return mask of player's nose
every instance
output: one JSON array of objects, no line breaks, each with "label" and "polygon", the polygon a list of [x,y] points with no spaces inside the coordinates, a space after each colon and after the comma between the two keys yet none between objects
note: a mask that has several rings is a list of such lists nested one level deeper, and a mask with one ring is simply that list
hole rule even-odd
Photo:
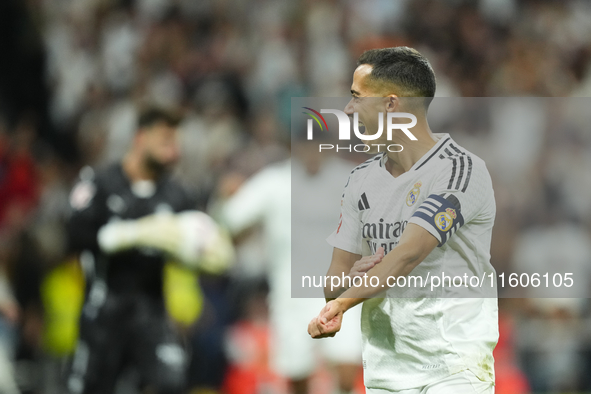
[{"label": "player's nose", "polygon": [[348,103],[345,108],[344,111],[346,115],[352,116],[354,112],[354,104],[353,97]]}]

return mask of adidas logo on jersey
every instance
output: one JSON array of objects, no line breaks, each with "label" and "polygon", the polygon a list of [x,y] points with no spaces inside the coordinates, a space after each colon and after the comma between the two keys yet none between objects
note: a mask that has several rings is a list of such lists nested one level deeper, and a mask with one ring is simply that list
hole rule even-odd
[{"label": "adidas logo on jersey", "polygon": [[365,193],[364,192],[361,196],[360,200],[358,202],[358,207],[360,211],[365,210],[370,208],[369,203],[367,199],[367,197]]}]

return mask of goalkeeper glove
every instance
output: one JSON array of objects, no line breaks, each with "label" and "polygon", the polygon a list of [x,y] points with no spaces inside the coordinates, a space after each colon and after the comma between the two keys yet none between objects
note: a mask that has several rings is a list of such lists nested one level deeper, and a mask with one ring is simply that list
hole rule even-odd
[{"label": "goalkeeper glove", "polygon": [[178,214],[162,213],[149,215],[136,220],[124,220],[111,222],[103,226],[98,233],[98,242],[101,249],[105,253],[110,254],[134,248],[147,247],[161,250],[188,267],[205,271],[211,273],[220,273],[228,268],[234,258],[234,250],[230,239],[226,232],[215,223],[207,214],[197,211],[186,211]]}]

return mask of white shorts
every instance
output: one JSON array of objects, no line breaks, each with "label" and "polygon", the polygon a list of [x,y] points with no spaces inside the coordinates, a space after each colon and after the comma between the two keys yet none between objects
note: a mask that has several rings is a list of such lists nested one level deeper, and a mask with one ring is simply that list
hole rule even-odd
[{"label": "white shorts", "polygon": [[393,391],[378,389],[366,388],[366,394],[390,394],[394,393],[399,394],[494,394],[494,383],[481,381],[469,370],[466,370],[449,376],[439,381],[430,384],[423,387],[397,391]]},{"label": "white shorts", "polygon": [[361,310],[360,304],[345,313],[341,330],[332,338],[312,339],[307,332],[308,324],[320,311],[325,306],[325,301],[321,299],[314,299],[270,298],[270,307],[271,333],[271,363],[274,370],[280,375],[294,380],[306,378],[315,371],[320,357],[333,364],[361,364],[361,346],[362,342],[360,326]]}]

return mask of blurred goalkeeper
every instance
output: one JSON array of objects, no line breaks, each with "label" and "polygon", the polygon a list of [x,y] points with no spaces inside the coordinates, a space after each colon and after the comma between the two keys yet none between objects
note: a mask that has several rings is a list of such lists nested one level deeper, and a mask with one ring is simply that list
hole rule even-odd
[{"label": "blurred goalkeeper", "polygon": [[81,317],[80,337],[67,381],[70,393],[107,394],[113,392],[120,373],[130,366],[138,372],[140,388],[151,393],[170,394],[183,392],[188,356],[166,310],[163,294],[163,271],[165,263],[172,260],[184,266],[211,273],[221,273],[232,259],[232,244],[208,215],[194,210],[195,202],[181,186],[170,178],[170,171],[179,158],[177,128],[180,118],[173,113],[157,108],[145,108],[138,118],[138,127],[130,149],[122,161],[95,173],[91,168],[81,170],[81,179],[71,193],[70,202],[73,210],[68,229],[71,248],[80,254],[80,260],[86,276],[86,295]]}]

